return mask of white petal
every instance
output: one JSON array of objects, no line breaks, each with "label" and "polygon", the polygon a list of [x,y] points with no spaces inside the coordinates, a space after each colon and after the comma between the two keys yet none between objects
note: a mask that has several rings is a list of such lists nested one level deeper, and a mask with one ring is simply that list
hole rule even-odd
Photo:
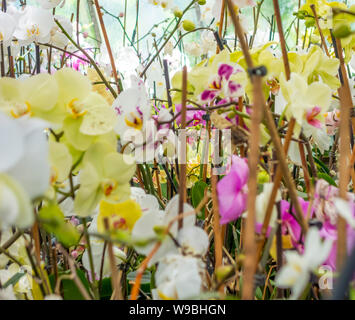
[{"label": "white petal", "polygon": [[23,135],[21,131],[21,127],[17,124],[15,120],[10,118],[5,115],[0,113],[0,150],[2,150],[0,160],[0,172],[6,171],[12,167],[22,157],[24,150],[24,140]]}]

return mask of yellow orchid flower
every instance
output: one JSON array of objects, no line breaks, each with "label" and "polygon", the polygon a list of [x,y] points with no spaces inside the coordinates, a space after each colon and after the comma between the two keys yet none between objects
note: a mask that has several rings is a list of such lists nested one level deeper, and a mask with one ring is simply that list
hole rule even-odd
[{"label": "yellow orchid flower", "polygon": [[123,202],[117,203],[113,203],[103,200],[99,204],[99,213],[97,223],[98,232],[103,233],[105,232],[105,225],[104,220],[106,217],[109,221],[110,230],[126,230],[131,231],[133,228],[137,220],[142,216],[142,212],[141,208],[138,203],[132,200],[128,200]]},{"label": "yellow orchid flower", "polygon": [[128,200],[130,195],[130,185],[129,183],[135,172],[136,168],[133,158],[127,155],[123,155],[119,153],[109,144],[105,142],[97,142],[90,146],[85,155],[83,161],[83,165],[79,175],[80,187],[77,193],[74,204],[75,211],[80,216],[88,216],[93,214],[96,207],[102,199],[115,203]]}]

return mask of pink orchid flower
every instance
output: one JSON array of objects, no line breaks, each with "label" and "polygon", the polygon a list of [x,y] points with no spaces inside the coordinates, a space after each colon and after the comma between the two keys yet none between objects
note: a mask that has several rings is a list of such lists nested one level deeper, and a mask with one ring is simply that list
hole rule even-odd
[{"label": "pink orchid flower", "polygon": [[231,221],[238,219],[241,215],[246,209],[247,203],[247,184],[249,173],[249,168],[246,159],[241,158],[237,156],[232,156],[232,161],[230,170],[228,174],[223,178],[219,182],[217,186],[218,199],[221,218],[220,223],[225,224]]},{"label": "pink orchid flower", "polygon": [[[186,122],[188,127],[190,127],[195,126],[200,124],[205,125],[205,120],[203,120],[203,116],[205,113],[205,111],[199,110],[187,110],[186,115]],[[181,112],[181,104],[176,104],[175,107],[175,114],[177,114]],[[179,126],[181,123],[181,115],[179,115],[176,119],[176,122]],[[189,105],[186,107],[189,109],[194,107],[190,105]]]},{"label": "pink orchid flower", "polygon": [[240,70],[236,69],[232,66],[228,64],[220,64],[217,74],[213,79],[209,85],[209,88],[203,91],[201,95],[201,100],[205,102],[210,102],[218,96],[223,93],[225,98],[230,98],[235,97],[238,93],[242,86],[234,81],[230,80],[230,77],[235,73],[240,72]]},{"label": "pink orchid flower", "polygon": [[313,126],[317,128],[321,128],[322,126],[322,124],[320,120],[319,120],[315,118],[320,115],[321,109],[320,107],[316,106],[306,112],[306,118],[308,123]]}]

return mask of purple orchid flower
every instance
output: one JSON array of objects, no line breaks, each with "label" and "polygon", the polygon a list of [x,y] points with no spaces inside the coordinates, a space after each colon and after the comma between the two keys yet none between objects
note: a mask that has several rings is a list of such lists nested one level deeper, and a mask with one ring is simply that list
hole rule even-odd
[{"label": "purple orchid flower", "polygon": [[232,156],[232,160],[231,167],[229,172],[224,178],[220,180],[217,186],[218,199],[221,218],[220,223],[225,224],[231,221],[238,219],[241,215],[246,209],[247,203],[247,184],[249,173],[249,168],[246,159],[241,158],[237,156]]},{"label": "purple orchid flower", "polygon": [[[203,120],[203,116],[205,113],[205,111],[199,110],[187,110],[186,114],[186,118],[187,126],[190,127],[195,126],[200,124],[205,125],[205,120]],[[181,108],[182,108],[181,104],[176,104],[175,107],[175,114],[177,114],[181,112]],[[181,116],[178,116],[176,119],[176,122],[179,126],[181,123]],[[189,105],[188,104],[187,108],[193,108],[193,106]]]},{"label": "purple orchid flower", "polygon": [[236,93],[241,89],[241,85],[234,81],[230,80],[231,76],[235,73],[240,72],[240,70],[236,69],[232,66],[228,64],[220,64],[216,77],[213,79],[209,85],[209,88],[205,90],[201,93],[201,100],[205,102],[210,102],[219,95],[223,93],[225,98],[231,98],[235,97]]},{"label": "purple orchid flower", "polygon": [[[292,208],[292,215],[290,212],[290,203],[285,200],[281,200],[281,210],[282,230],[282,234],[286,235],[288,233],[291,237],[292,245],[296,248],[300,248],[300,242],[301,238],[302,230],[299,224],[295,218],[296,212],[294,208]],[[309,202],[299,197],[298,199],[302,209],[304,216],[307,217]],[[312,217],[314,213],[314,210],[312,206],[310,213],[310,217]]]}]

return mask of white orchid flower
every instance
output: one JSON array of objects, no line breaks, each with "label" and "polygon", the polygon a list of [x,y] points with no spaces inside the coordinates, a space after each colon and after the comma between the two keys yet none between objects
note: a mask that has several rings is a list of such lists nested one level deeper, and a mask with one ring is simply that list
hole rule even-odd
[{"label": "white orchid flower", "polygon": [[23,12],[19,17],[17,27],[15,30],[14,35],[21,43],[23,45],[27,45],[32,42],[41,43],[48,43],[50,39],[50,33],[55,24],[51,10],[46,10],[41,8],[30,6],[26,6]]},{"label": "white orchid flower", "polygon": [[13,119],[5,115],[0,113],[0,146],[1,150],[6,150],[0,158],[0,214],[2,227],[7,227],[13,225],[23,228],[29,227],[33,223],[34,217],[32,210],[31,200],[43,195],[49,186],[50,178],[50,169],[48,151],[48,143],[44,131],[47,126],[44,121],[37,119],[22,118],[18,119]]},{"label": "white orchid flower", "polygon": [[[164,211],[160,210],[150,211],[142,216],[136,223],[132,231],[132,238],[138,241],[143,241],[155,239],[156,237],[155,227],[166,228],[172,220],[176,218],[178,214],[179,199],[179,195],[175,195],[169,202]],[[195,226],[196,219],[195,215],[188,215],[183,220],[183,228],[178,231],[178,221],[175,221],[170,229],[170,234],[176,239],[184,253],[189,253],[194,255],[203,256],[207,251],[209,243],[207,234],[201,229]],[[150,261],[151,266],[169,254],[178,253],[179,250],[173,240],[167,236],[164,239],[159,249]],[[136,251],[140,254],[147,255],[153,248],[156,242],[152,241],[145,246],[135,246]],[[194,208],[185,202],[183,211],[184,213],[193,212]]]},{"label": "white orchid flower", "polygon": [[[49,43],[60,48],[64,48],[69,44],[69,40],[65,34],[62,31],[56,23],[51,30],[50,33],[50,38]],[[54,18],[57,20],[67,33],[71,36],[73,32],[73,27],[71,21],[67,18],[63,16],[59,16],[57,14]]]},{"label": "white orchid flower", "polygon": [[204,264],[200,259],[193,257],[176,254],[172,254],[163,259],[159,264],[155,276],[156,289],[152,290],[154,299],[161,299],[166,300],[177,299],[184,300],[194,298],[201,294],[203,287],[203,280],[201,275],[203,274]]},{"label": "white orchid flower", "polygon": [[[114,102],[112,107],[116,112],[117,116],[117,120],[115,128],[116,133],[120,136],[122,144],[124,144],[129,141],[136,140],[143,140],[142,133],[145,129],[146,122],[150,117],[151,112],[150,107],[150,101],[143,82],[139,80],[138,84],[121,92],[117,99]],[[138,135],[137,139],[133,138]]]},{"label": "white orchid flower", "polygon": [[37,0],[37,1],[41,6],[44,9],[52,9],[56,7],[62,3],[61,8],[66,0]]},{"label": "white orchid flower", "polygon": [[302,255],[295,251],[285,251],[286,263],[279,272],[276,277],[276,285],[281,288],[291,288],[292,292],[290,299],[294,300],[299,298],[308,283],[310,277],[310,273],[320,266],[328,257],[332,246],[332,240],[328,240],[322,241],[317,228],[314,227],[309,229],[305,240],[304,251]]},{"label": "white orchid flower", "polygon": [[16,26],[16,22],[15,20],[10,14],[0,11],[0,42],[3,42],[4,46],[5,47],[9,46],[11,42]]}]

